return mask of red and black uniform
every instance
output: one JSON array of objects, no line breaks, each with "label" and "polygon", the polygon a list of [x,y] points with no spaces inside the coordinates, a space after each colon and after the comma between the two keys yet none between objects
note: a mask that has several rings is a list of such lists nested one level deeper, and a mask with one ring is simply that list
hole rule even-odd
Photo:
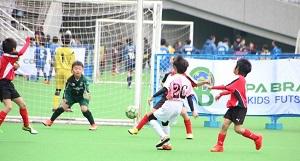
[{"label": "red and black uniform", "polygon": [[213,86],[212,89],[222,90],[224,91],[220,93],[220,96],[222,96],[230,94],[230,99],[228,100],[226,105],[228,109],[224,116],[224,118],[226,118],[238,125],[242,125],[246,115],[247,111],[247,106],[246,87],[246,81],[244,76],[240,75],[238,75],[240,76],[229,84],[225,86],[224,85],[218,86]]},{"label": "red and black uniform", "polygon": [[15,77],[15,73],[14,64],[18,61],[19,57],[23,55],[30,44],[30,38],[28,37],[24,46],[19,52],[5,53],[0,57],[0,98],[1,102],[3,99],[14,99],[20,97],[19,93],[16,90],[12,82],[10,81],[14,80]]}]

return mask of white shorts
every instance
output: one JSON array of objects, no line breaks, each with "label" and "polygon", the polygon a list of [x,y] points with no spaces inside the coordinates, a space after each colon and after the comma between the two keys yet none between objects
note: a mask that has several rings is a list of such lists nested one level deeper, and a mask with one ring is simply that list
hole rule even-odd
[{"label": "white shorts", "polygon": [[167,100],[162,106],[162,107],[155,111],[153,114],[159,121],[165,122],[169,121],[169,123],[171,123],[175,122],[178,115],[180,115],[181,112],[183,107],[183,102],[181,101],[177,101]]}]

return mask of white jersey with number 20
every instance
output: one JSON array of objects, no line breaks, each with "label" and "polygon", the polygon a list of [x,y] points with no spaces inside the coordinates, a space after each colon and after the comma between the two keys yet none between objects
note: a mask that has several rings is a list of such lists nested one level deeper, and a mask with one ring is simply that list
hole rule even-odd
[{"label": "white jersey with number 20", "polygon": [[190,80],[186,78],[186,76],[182,74],[174,74],[176,75],[169,76],[165,82],[164,85],[164,87],[168,89],[168,93],[167,98],[170,100],[182,101],[191,94],[192,90],[192,86]]}]

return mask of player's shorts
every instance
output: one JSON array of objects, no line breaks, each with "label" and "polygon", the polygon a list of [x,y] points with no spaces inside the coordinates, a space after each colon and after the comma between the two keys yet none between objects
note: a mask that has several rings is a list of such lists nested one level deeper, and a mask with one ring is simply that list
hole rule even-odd
[{"label": "player's shorts", "polygon": [[135,60],[133,59],[127,59],[126,68],[127,66],[127,71],[131,71],[134,70],[135,66]]},{"label": "player's shorts", "polygon": [[153,114],[159,121],[165,122],[169,121],[171,123],[175,122],[178,116],[181,112],[183,107],[183,102],[181,101],[166,100],[162,107],[155,111]]},{"label": "player's shorts", "polygon": [[235,106],[235,107],[228,109],[224,116],[224,118],[226,118],[230,120],[236,125],[242,125],[244,121],[247,111],[247,108],[242,107],[238,106]]},{"label": "player's shorts", "polygon": [[5,99],[12,99],[10,100],[20,97],[20,95],[15,88],[13,83],[9,80],[3,79],[1,80],[0,81],[0,100],[3,101]]},{"label": "player's shorts", "polygon": [[37,61],[36,64],[36,68],[39,69],[44,69],[45,65],[45,62],[43,61]]},{"label": "player's shorts", "polygon": [[66,104],[68,104],[70,108],[71,107],[72,107],[73,104],[78,103],[79,103],[80,106],[84,105],[87,106],[89,105],[89,100],[85,99],[82,97],[80,98],[65,98],[66,100]]},{"label": "player's shorts", "polygon": [[159,101],[153,106],[154,109],[158,109],[162,107],[162,106],[165,102],[167,99],[165,95],[163,95]]},{"label": "player's shorts", "polygon": [[57,89],[63,89],[65,84],[67,81],[67,80],[72,74],[70,69],[57,69],[55,74],[56,88]]}]

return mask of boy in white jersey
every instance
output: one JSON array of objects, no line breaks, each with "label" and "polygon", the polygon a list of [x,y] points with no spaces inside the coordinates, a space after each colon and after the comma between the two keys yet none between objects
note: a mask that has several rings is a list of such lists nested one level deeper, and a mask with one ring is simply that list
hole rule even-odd
[{"label": "boy in white jersey", "polygon": [[[183,108],[183,100],[187,97],[189,106],[193,108],[193,102],[191,92],[193,87],[190,81],[184,74],[187,69],[189,65],[187,61],[181,56],[177,56],[173,63],[173,67],[176,74],[169,76],[164,84],[162,89],[158,91],[155,95],[160,95],[159,93],[163,92],[168,92],[167,96],[167,100],[165,102],[162,107],[157,110],[149,116],[149,122],[150,124],[160,137],[160,142],[156,146],[157,149],[162,150],[171,150],[172,148],[169,142],[170,138],[170,128],[169,124],[175,121],[178,115],[182,112]],[[158,123],[161,122],[162,126]]]}]

